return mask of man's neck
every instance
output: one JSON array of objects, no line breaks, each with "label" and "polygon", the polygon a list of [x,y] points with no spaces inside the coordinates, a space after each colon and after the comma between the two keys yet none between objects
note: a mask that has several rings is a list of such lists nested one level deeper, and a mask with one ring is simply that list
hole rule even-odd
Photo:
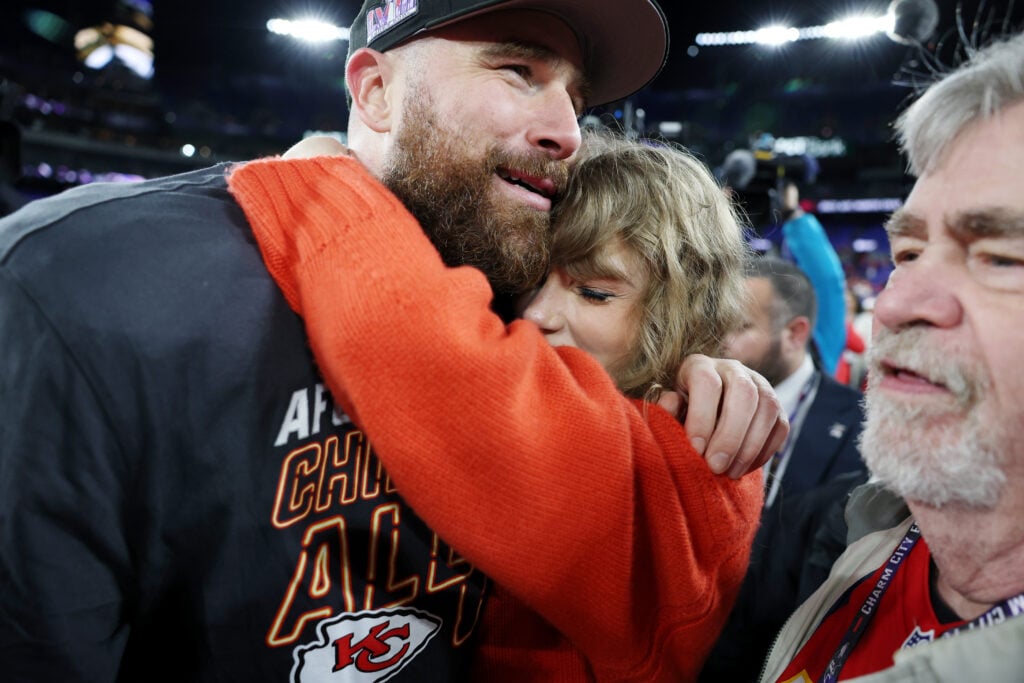
[{"label": "man's neck", "polygon": [[974,619],[999,601],[1024,592],[1024,527],[1020,522],[1024,513],[1024,505],[1016,496],[1008,495],[995,509],[986,511],[949,505],[938,508],[907,502],[927,541],[938,571],[936,586],[943,601],[963,619]]}]

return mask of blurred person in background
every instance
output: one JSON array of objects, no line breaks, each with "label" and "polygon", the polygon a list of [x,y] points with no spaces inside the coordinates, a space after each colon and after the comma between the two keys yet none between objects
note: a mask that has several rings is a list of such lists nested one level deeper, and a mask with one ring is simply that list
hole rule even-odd
[{"label": "blurred person in background", "polygon": [[[840,259],[825,230],[815,215],[804,211],[801,205],[798,185],[784,176],[784,166],[772,164],[763,167],[773,155],[774,137],[766,132],[752,137],[752,147],[757,151],[733,150],[716,172],[729,198],[754,211],[750,218],[771,221],[777,217],[781,222],[781,254],[784,259],[797,263],[814,287],[817,303],[817,312],[811,333],[814,342],[811,348],[817,362],[830,374],[835,374],[846,340],[845,313],[845,275]],[[817,171],[810,168],[818,163],[808,156],[803,171],[806,180],[812,183]],[[766,186],[765,174],[770,176],[770,186]]]},{"label": "blurred person in background", "polygon": [[798,266],[777,258],[766,256],[749,258],[746,267],[748,305],[741,328],[726,339],[725,353],[757,371],[773,385],[789,417],[791,429],[783,448],[773,457],[766,470],[766,508],[770,508],[775,501],[816,486],[839,474],[863,467],[856,444],[862,418],[859,393],[838,383],[814,363],[812,332],[817,315],[816,292],[809,279]]},{"label": "blurred person in background", "polygon": [[[864,310],[859,297],[849,285],[845,290],[847,311],[846,326],[846,343],[836,369],[835,376],[836,380],[844,385],[863,390],[866,374],[866,368],[864,356],[870,336],[870,313]],[[868,317],[867,324],[867,338],[863,333],[865,313]]]},{"label": "blurred person in background", "polygon": [[847,339],[845,320],[846,301],[845,296],[846,280],[840,259],[825,230],[816,216],[803,210],[800,204],[799,188],[795,182],[788,181],[783,184],[780,201],[780,210],[782,219],[783,251],[789,254],[812,284],[816,302],[816,313],[812,329],[813,348],[821,365],[828,374],[835,375]]}]

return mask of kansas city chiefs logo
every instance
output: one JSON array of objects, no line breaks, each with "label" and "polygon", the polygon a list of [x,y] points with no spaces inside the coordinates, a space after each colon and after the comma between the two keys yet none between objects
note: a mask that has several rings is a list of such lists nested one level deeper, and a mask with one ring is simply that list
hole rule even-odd
[{"label": "kansas city chiefs logo", "polygon": [[318,642],[297,647],[293,653],[295,661],[291,676],[292,683],[366,683],[386,681],[395,675],[423,650],[441,627],[442,621],[434,615],[414,609],[399,609],[345,614],[320,622],[317,627]]}]

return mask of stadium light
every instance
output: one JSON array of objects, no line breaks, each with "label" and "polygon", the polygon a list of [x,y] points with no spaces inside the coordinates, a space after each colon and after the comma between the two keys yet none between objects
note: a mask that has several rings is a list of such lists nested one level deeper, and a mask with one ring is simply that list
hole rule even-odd
[{"label": "stadium light", "polygon": [[891,12],[882,16],[853,16],[824,25],[798,28],[775,25],[752,31],[739,31],[697,34],[695,41],[697,46],[727,46],[753,44],[774,47],[798,41],[821,39],[854,40],[865,38],[891,30],[895,23],[895,17]]},{"label": "stadium light", "polygon": [[279,18],[269,19],[266,25],[269,32],[276,34],[289,36],[301,41],[313,43],[320,43],[338,40],[349,40],[349,29],[345,27],[339,27],[324,21],[313,19],[291,20]]},{"label": "stadium light", "polygon": [[892,15],[885,15],[880,17],[862,16],[856,16],[827,24],[824,28],[824,32],[827,38],[853,40],[871,36],[878,33],[884,33],[894,24]]}]

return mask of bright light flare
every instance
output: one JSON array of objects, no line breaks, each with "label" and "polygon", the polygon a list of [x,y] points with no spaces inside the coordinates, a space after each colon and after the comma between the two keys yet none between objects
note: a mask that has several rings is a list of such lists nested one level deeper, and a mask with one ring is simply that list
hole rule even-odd
[{"label": "bright light flare", "polygon": [[339,27],[329,23],[315,19],[291,20],[276,18],[269,20],[266,24],[268,31],[280,35],[289,36],[302,41],[313,43],[322,43],[337,40],[349,40],[349,28]]},{"label": "bright light flare", "polygon": [[850,17],[824,25],[799,28],[788,27],[779,25],[766,27],[755,31],[737,31],[721,33],[698,33],[695,39],[696,46],[748,45],[753,44],[775,47],[798,41],[819,39],[852,40],[865,38],[891,30],[896,19],[891,15],[875,17],[865,15]]},{"label": "bright light flare", "polygon": [[886,30],[890,23],[886,16],[879,17],[863,16],[855,16],[827,24],[824,28],[824,35],[829,38],[851,40],[867,37]]},{"label": "bright light flare", "polygon": [[87,54],[84,60],[84,64],[89,68],[98,70],[107,66],[112,60],[114,56],[114,48],[110,45],[100,45]]},{"label": "bright light flare", "polygon": [[764,45],[773,46],[777,46],[796,41],[800,39],[799,29],[779,25],[762,28],[754,32],[754,42]]}]

